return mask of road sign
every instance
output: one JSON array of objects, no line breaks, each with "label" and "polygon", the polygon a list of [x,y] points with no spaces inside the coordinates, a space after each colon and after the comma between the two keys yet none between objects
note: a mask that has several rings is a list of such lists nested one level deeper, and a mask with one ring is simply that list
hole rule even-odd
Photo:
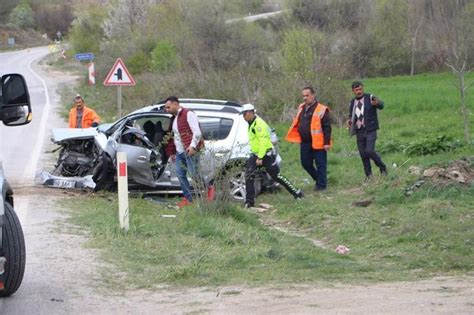
[{"label": "road sign", "polygon": [[79,54],[75,54],[74,59],[78,61],[87,60],[91,60],[95,57],[93,53],[77,53]]},{"label": "road sign", "polygon": [[109,72],[103,84],[106,86],[115,86],[130,85],[134,86],[136,84],[135,81],[128,71],[125,65],[121,59],[122,58],[117,58],[112,68]]}]

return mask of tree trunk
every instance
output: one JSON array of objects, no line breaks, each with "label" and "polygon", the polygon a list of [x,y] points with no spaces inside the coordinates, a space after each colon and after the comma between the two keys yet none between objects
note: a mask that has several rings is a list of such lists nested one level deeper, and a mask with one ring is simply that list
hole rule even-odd
[{"label": "tree trunk", "polygon": [[424,17],[425,16],[422,16],[417,25],[411,39],[411,64],[410,75],[413,76],[414,74],[415,58],[416,44],[418,33],[423,23]]},{"label": "tree trunk", "polygon": [[468,110],[465,103],[465,88],[466,90],[465,83],[465,71],[460,71],[459,76],[460,82],[461,102],[461,107],[464,125],[464,139],[466,144],[470,144],[469,133],[469,115]]},{"label": "tree trunk", "polygon": [[416,41],[415,38],[412,38],[411,56],[411,61],[410,76],[413,76],[414,74],[414,70],[415,54],[415,45]]}]

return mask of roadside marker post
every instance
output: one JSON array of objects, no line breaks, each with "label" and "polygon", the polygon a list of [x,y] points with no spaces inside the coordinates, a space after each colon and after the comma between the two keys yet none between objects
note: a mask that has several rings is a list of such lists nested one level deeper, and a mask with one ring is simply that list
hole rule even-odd
[{"label": "roadside marker post", "polygon": [[103,83],[105,87],[106,86],[118,86],[117,95],[118,100],[117,104],[118,118],[122,118],[122,95],[121,86],[125,85],[126,86],[134,86],[136,83],[132,76],[130,74],[124,63],[121,58],[117,58],[114,64]]},{"label": "roadside marker post", "polygon": [[88,65],[88,81],[89,85],[95,85],[95,75],[96,77],[95,71],[95,67],[93,62],[90,62]]},{"label": "roadside marker post", "polygon": [[117,167],[118,189],[119,215],[120,227],[126,231],[130,230],[129,229],[129,211],[128,188],[127,160],[127,152],[117,152]]}]

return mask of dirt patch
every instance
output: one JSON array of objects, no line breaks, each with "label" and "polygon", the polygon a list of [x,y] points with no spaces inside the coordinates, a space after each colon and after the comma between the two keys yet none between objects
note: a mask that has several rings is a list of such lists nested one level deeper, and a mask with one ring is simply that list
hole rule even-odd
[{"label": "dirt patch", "polygon": [[455,183],[466,185],[469,185],[474,182],[474,156],[452,162],[449,166],[445,168],[438,167],[430,168],[423,171],[423,177],[428,179],[432,182],[437,185],[441,185],[446,186]]},{"label": "dirt patch", "polygon": [[416,190],[427,183],[437,187],[445,187],[451,185],[455,185],[468,186],[474,184],[474,156],[472,156],[451,162],[447,167],[431,167],[424,170],[417,166],[410,166],[408,170],[410,174],[423,176],[410,187],[405,188],[405,195],[408,196],[412,195]]}]

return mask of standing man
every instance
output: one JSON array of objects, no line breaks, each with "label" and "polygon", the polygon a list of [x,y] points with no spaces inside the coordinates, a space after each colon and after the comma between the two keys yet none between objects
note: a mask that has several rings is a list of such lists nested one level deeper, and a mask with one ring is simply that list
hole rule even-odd
[{"label": "standing man", "polygon": [[263,166],[266,172],[271,176],[273,180],[285,187],[288,192],[298,199],[303,197],[302,191],[298,189],[286,178],[280,174],[279,166],[277,164],[275,155],[273,151],[273,145],[270,138],[270,129],[263,119],[262,119],[255,114],[255,107],[251,104],[244,104],[241,109],[241,113],[249,125],[248,132],[251,153],[246,163],[245,177],[246,191],[246,198],[244,206],[247,208],[253,207],[255,198],[255,187],[254,189],[255,173],[256,169]]},{"label": "standing man", "polygon": [[358,150],[362,161],[366,177],[369,178],[372,176],[372,172],[370,159],[372,159],[379,168],[382,175],[387,175],[387,170],[386,166],[382,161],[380,157],[375,150],[375,144],[377,136],[377,130],[379,126],[377,114],[377,109],[384,109],[384,102],[372,95],[364,93],[363,83],[357,81],[352,83],[352,90],[356,97],[351,100],[349,107],[349,116],[348,125],[351,135],[356,134]]},{"label": "standing man", "polygon": [[195,189],[204,188],[198,186],[204,184],[198,173],[198,167],[199,159],[198,152],[204,145],[202,134],[199,124],[197,115],[192,111],[180,106],[179,99],[175,96],[170,96],[165,101],[165,110],[169,113],[173,115],[172,124],[173,140],[175,148],[167,149],[167,154],[173,159],[175,159],[177,175],[183,192],[184,197],[182,201],[178,203],[178,207],[183,207],[192,203],[193,199],[191,192],[191,187],[187,177],[188,171],[195,183]]},{"label": "standing man", "polygon": [[74,107],[70,110],[69,117],[69,128],[84,128],[97,127],[100,121],[99,115],[92,109],[86,106],[82,97],[78,94],[74,99]]},{"label": "standing man", "polygon": [[330,149],[332,145],[331,134],[331,122],[329,114],[329,108],[316,100],[314,88],[308,86],[303,88],[302,95],[304,103],[300,104],[297,114],[293,121],[286,138],[288,142],[300,143],[300,156],[301,164],[315,182],[315,191],[324,191],[327,187],[327,153]]}]

